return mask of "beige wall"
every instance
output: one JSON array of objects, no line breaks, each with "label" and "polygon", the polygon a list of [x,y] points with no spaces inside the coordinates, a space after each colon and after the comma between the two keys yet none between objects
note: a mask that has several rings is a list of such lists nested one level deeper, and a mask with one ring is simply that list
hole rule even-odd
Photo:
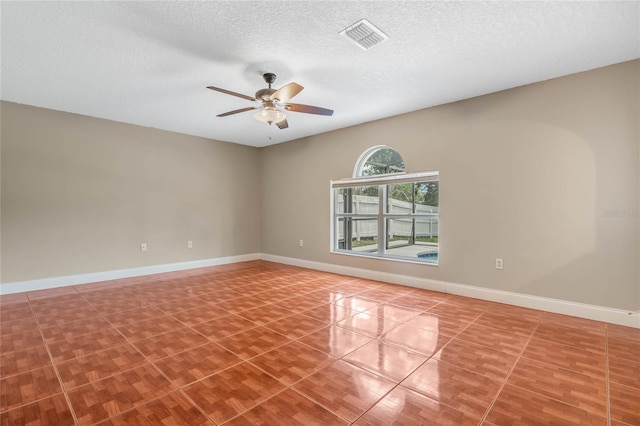
[{"label": "beige wall", "polygon": [[[253,148],[56,111],[3,102],[1,138],[2,283],[253,253],[260,252],[259,151]],[[141,253],[139,246],[142,241],[148,243],[148,252]],[[187,249],[187,240],[193,240],[194,249]]]},{"label": "beige wall", "polygon": [[[262,149],[262,253],[414,276],[622,309],[640,308],[639,245],[640,219],[632,214],[639,208],[640,180],[640,109],[640,61],[633,61],[328,133]],[[404,156],[408,171],[440,170],[441,258],[439,267],[368,259],[329,253],[329,180],[350,177],[357,158],[366,148],[380,144],[391,145]],[[609,210],[632,212],[626,216],[606,216]],[[504,258],[504,271],[495,270],[496,257]],[[298,239],[304,239],[304,247],[298,247]]]}]

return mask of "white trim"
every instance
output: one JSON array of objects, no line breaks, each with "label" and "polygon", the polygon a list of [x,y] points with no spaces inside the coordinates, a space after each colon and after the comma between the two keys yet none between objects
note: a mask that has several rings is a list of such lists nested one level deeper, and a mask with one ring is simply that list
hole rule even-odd
[{"label": "white trim", "polygon": [[263,254],[262,259],[269,261],[318,270],[403,285],[458,295],[534,309],[627,326],[640,328],[640,316],[632,314],[624,310],[556,299],[497,290],[468,285],[395,274],[364,269],[317,262],[299,259]]},{"label": "white trim", "polygon": [[133,277],[213,266],[256,260],[263,260],[311,269],[369,279],[436,291],[518,306],[633,327],[640,328],[640,316],[624,310],[517,293],[491,289],[468,285],[351,267],[259,253],[233,256],[117,270],[0,284],[0,294],[4,295],[8,294],[46,289]]},{"label": "white trim", "polygon": [[347,178],[336,180],[331,180],[331,188],[338,188],[358,186],[371,186],[402,183],[407,182],[414,182],[439,181],[439,171],[424,171],[426,172],[405,173],[407,172],[391,173],[387,174],[353,178]]},{"label": "white trim", "polygon": [[168,264],[154,265],[134,268],[66,276],[47,278],[34,280],[5,283],[0,283],[0,295],[62,287],[83,284],[148,275],[206,267],[255,260],[260,260],[263,256],[259,253],[242,255],[189,261]]}]

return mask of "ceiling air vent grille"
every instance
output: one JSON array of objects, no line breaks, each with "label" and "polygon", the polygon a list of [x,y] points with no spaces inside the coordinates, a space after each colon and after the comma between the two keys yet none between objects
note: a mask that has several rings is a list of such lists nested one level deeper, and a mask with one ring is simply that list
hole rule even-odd
[{"label": "ceiling air vent grille", "polygon": [[388,39],[389,37],[367,20],[363,19],[341,31],[340,34],[351,40],[357,45],[364,50],[367,50]]}]

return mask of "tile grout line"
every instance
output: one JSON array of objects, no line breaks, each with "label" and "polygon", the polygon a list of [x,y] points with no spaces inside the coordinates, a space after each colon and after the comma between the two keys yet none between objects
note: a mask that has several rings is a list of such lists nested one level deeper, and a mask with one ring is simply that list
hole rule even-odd
[{"label": "tile grout line", "polygon": [[[80,425],[75,409],[72,404],[69,396],[59,371],[56,364],[48,343],[45,338],[41,327],[39,322],[37,321],[35,313],[31,304],[31,300],[29,298],[29,306],[37,326],[44,345],[47,351],[53,369],[56,375],[61,391],[64,397],[70,412],[75,425]],[[78,291],[73,287],[76,292]]]},{"label": "tile grout line", "polygon": [[[478,319],[482,314],[477,315],[479,316],[472,320],[464,327],[457,333],[446,343],[440,348],[427,357],[428,358],[415,368],[404,378],[398,382],[386,393],[359,416],[352,422],[349,423],[352,425],[354,424],[359,420],[375,407],[379,402],[401,385],[402,382],[407,379],[410,375],[414,373],[425,364],[430,360],[433,359],[436,354],[441,351],[447,346],[459,335]],[[453,408],[446,404],[432,398],[430,396],[421,394],[422,395],[445,406],[468,415],[467,413],[458,409]],[[426,310],[424,310],[420,313],[427,313],[429,309],[430,309],[444,302],[444,300],[437,303],[431,307]],[[405,324],[408,320],[407,321],[400,324]],[[348,355],[346,353],[343,357]],[[356,350],[349,352],[350,353]],[[408,388],[407,389],[414,391]]]},{"label": "tile grout line", "polygon": [[503,390],[516,367],[522,358],[534,335],[540,325],[540,318],[536,324],[536,325],[523,348],[512,366],[509,370],[503,382],[490,403],[482,418],[481,419],[480,424],[485,423],[486,419]]}]

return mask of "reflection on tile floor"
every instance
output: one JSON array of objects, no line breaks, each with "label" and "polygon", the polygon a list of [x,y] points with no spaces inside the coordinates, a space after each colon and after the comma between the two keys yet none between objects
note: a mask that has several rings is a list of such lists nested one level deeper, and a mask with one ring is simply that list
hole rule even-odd
[{"label": "reflection on tile floor", "polygon": [[452,295],[258,261],[4,296],[0,297],[0,426],[18,424],[84,425],[171,424],[194,425],[349,425],[429,424],[440,425],[567,424],[640,425],[640,330]]}]

